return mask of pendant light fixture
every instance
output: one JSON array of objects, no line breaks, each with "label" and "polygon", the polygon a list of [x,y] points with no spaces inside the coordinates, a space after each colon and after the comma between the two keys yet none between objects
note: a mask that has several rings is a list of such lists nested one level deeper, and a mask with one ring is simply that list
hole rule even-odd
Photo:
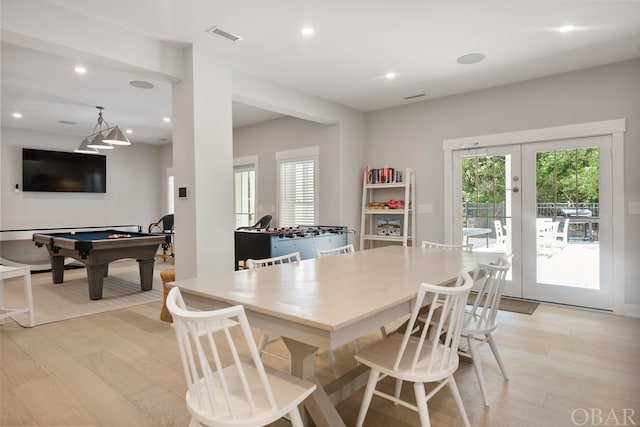
[{"label": "pendant light fixture", "polygon": [[94,148],[88,147],[88,145],[90,142],[88,138],[85,138],[82,142],[79,147],[74,150],[75,152],[79,153],[94,154],[98,154],[99,152],[98,150]]},{"label": "pendant light fixture", "polygon": [[104,107],[100,106],[95,106],[99,111],[98,118],[92,134],[86,137],[75,151],[77,152],[94,153],[101,149],[113,149],[115,145],[130,145],[131,143],[123,132],[116,126],[110,127],[108,123],[103,117],[103,113]]}]

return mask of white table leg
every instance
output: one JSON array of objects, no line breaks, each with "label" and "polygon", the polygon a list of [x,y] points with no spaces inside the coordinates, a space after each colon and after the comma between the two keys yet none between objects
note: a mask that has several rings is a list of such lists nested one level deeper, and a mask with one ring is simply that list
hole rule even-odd
[{"label": "white table leg", "polygon": [[34,316],[34,309],[32,291],[32,287],[30,270],[27,268],[25,268],[24,285],[25,296],[25,300],[27,303],[29,318],[29,322],[28,326],[33,327],[35,323]]},{"label": "white table leg", "polygon": [[[316,353],[319,348],[284,337],[282,338],[290,353],[291,359],[291,374],[293,375],[316,383],[316,390],[305,400],[304,405],[314,423],[318,427],[345,427],[344,423],[315,374],[314,362]],[[305,416],[304,423],[308,426],[308,421]]]}]

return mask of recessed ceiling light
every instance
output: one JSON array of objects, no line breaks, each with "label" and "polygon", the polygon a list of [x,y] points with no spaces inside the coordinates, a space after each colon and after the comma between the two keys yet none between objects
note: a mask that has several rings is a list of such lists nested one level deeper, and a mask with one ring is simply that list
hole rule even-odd
[{"label": "recessed ceiling light", "polygon": [[77,123],[72,121],[64,120],[60,120],[57,122],[62,124],[69,125],[77,125]]},{"label": "recessed ceiling light", "polygon": [[165,117],[164,116],[163,121],[167,123],[170,122],[171,122],[171,119],[169,117]]},{"label": "recessed ceiling light", "polygon": [[396,77],[396,73],[392,72],[388,72],[387,74],[386,72],[385,78],[390,80],[395,78]]},{"label": "recessed ceiling light", "polygon": [[570,24],[562,27],[560,27],[558,31],[562,33],[567,33],[573,31],[575,28],[575,26]]},{"label": "recessed ceiling light", "polygon": [[134,131],[130,129],[126,129],[125,132],[125,133],[130,134],[134,133],[132,132]]},{"label": "recessed ceiling light", "polygon": [[222,29],[216,26],[214,26],[210,28],[205,31],[219,36],[225,38],[234,42],[241,40],[241,37],[238,36]]},{"label": "recessed ceiling light", "polygon": [[472,54],[467,54],[460,57],[456,59],[459,64],[474,64],[482,61],[485,59],[485,55],[481,53],[470,53]]},{"label": "recessed ceiling light", "polygon": [[76,66],[74,69],[75,72],[79,74],[84,74],[88,71],[87,70],[85,67],[81,66]]},{"label": "recessed ceiling light", "polygon": [[130,81],[130,85],[131,85],[137,88],[145,89],[149,89],[154,88],[154,85],[151,83],[146,81],[134,80],[135,81]]},{"label": "recessed ceiling light", "polygon": [[13,114],[12,112],[12,116],[15,118],[21,118],[22,116],[22,114],[18,112],[14,112]]},{"label": "recessed ceiling light", "polygon": [[311,27],[303,27],[301,30],[301,34],[302,34],[305,36],[309,36],[313,34],[314,33],[314,29]]}]

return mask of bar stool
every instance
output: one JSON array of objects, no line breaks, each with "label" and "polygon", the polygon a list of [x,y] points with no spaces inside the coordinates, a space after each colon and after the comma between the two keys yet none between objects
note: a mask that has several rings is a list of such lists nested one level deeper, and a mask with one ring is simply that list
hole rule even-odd
[{"label": "bar stool", "polygon": [[160,319],[167,322],[173,322],[173,318],[166,305],[166,300],[170,289],[167,285],[167,283],[175,281],[175,268],[170,268],[161,271],[160,274],[162,280],[163,286],[163,304],[160,316]]},{"label": "bar stool", "polygon": [[[34,315],[32,291],[31,280],[31,275],[29,267],[13,267],[2,265],[0,265],[0,325],[4,325],[4,319],[10,317],[23,313],[29,313],[29,319],[28,326],[33,327],[35,322],[34,319]],[[4,280],[6,279],[23,276],[25,299],[27,307],[25,308],[9,308],[4,306]]]}]

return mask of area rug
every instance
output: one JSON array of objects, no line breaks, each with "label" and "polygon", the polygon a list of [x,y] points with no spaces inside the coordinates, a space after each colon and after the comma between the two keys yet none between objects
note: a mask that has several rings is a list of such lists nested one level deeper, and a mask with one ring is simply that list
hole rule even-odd
[{"label": "area rug", "polygon": [[[90,300],[89,295],[87,278],[85,269],[65,270],[64,282],[53,285],[50,271],[32,274],[32,288],[34,304],[35,326],[133,306],[161,300],[163,296],[162,282],[158,273],[164,268],[157,266],[154,270],[153,289],[148,291],[141,291],[138,267],[136,262],[123,261],[110,264],[109,269],[109,277],[104,277],[103,296],[102,300]],[[9,307],[21,307],[26,306],[22,278],[4,280],[4,306]],[[15,315],[14,320],[23,327],[28,326],[28,314]]]},{"label": "area rug", "polygon": [[[525,314],[529,315],[533,314],[539,305],[539,302],[517,299],[503,297],[500,301],[499,309],[501,310]],[[469,306],[475,302],[476,294],[469,294],[468,302]]]}]

